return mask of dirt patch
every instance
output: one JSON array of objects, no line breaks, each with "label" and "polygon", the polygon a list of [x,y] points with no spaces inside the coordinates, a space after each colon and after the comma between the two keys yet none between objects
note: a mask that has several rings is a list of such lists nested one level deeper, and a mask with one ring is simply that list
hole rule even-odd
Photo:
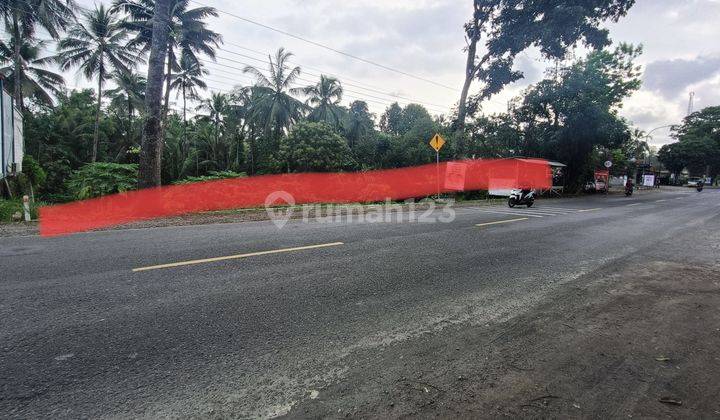
[{"label": "dirt patch", "polygon": [[344,381],[320,390],[318,395],[295,406],[288,417],[484,417],[654,417],[710,418],[720,416],[720,310],[720,267],[691,265],[638,259],[585,277],[543,303],[521,315],[499,325],[475,327],[465,326],[450,329],[438,334],[388,346],[380,353],[359,354]]}]

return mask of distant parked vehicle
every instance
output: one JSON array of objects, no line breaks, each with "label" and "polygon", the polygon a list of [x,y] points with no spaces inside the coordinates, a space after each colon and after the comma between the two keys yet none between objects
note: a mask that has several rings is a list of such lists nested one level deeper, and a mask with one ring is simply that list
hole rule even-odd
[{"label": "distant parked vehicle", "polygon": [[584,188],[585,192],[592,193],[596,193],[596,192],[608,194],[608,184],[603,180],[599,179],[594,181],[590,181],[586,183]]},{"label": "distant parked vehicle", "polygon": [[688,179],[685,185],[687,187],[689,187],[694,188],[698,186],[698,184],[702,184],[701,185],[705,183],[705,179],[700,177],[692,177]]}]

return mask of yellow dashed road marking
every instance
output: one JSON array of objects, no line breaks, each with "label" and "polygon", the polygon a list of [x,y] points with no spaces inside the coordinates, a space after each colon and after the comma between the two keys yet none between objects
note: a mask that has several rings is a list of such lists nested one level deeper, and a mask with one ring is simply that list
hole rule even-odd
[{"label": "yellow dashed road marking", "polygon": [[287,248],[264,251],[233,255],[210,258],[185,261],[137,268],[132,269],[133,272],[137,272],[168,268],[191,265],[214,262],[235,259],[274,254],[306,250],[330,247],[339,246],[345,244],[342,242],[335,242],[331,243],[312,245],[299,247]]}]

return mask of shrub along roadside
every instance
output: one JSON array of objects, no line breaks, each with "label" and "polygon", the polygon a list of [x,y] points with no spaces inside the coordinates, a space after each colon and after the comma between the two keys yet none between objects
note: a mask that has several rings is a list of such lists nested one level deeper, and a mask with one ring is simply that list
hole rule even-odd
[{"label": "shrub along roadside", "polygon": [[137,164],[122,164],[98,162],[84,165],[69,178],[66,184],[68,190],[74,199],[80,200],[137,189]]},{"label": "shrub along roadside", "polygon": [[[13,222],[13,214],[20,213],[22,221],[23,213],[23,204],[21,199],[5,200],[0,198],[0,223]],[[35,221],[38,217],[38,208],[47,204],[42,202],[30,203],[30,208],[31,218]]]}]

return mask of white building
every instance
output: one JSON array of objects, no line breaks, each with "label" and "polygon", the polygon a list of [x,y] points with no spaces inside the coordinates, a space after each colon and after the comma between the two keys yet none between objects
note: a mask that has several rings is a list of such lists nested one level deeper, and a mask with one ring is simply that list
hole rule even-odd
[{"label": "white building", "polygon": [[0,147],[0,156],[1,168],[0,179],[22,171],[22,163],[24,150],[22,114],[14,105],[12,95],[8,93],[5,87],[5,81],[0,77],[0,138],[2,147]]}]

